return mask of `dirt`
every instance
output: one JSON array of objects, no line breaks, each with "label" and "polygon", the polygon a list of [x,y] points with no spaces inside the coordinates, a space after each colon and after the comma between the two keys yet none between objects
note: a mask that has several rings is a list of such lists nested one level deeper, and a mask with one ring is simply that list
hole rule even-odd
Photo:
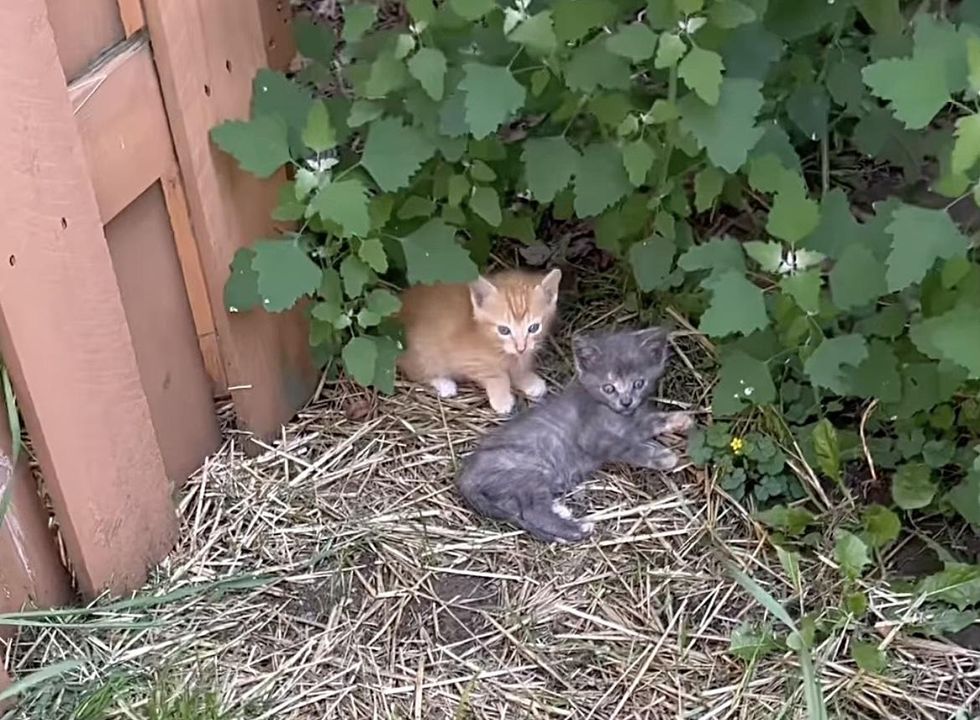
[{"label": "dirt", "polygon": [[492,628],[483,613],[494,609],[498,606],[499,591],[494,580],[464,575],[440,574],[429,583],[422,586],[421,590],[427,595],[431,592],[431,598],[421,595],[407,606],[407,625],[402,629],[405,636],[417,636],[418,630],[424,628],[436,641],[447,645],[465,641]]}]

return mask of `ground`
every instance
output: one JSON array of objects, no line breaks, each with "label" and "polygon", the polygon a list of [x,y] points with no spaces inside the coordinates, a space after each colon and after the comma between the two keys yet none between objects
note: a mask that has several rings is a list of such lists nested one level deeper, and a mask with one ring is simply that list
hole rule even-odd
[{"label": "ground", "polygon": [[[11,650],[10,665],[19,673],[64,660],[82,660],[80,668],[28,696],[23,717],[83,720],[108,718],[292,720],[408,718],[803,718],[800,667],[791,649],[749,662],[729,653],[732,631],[747,622],[770,622],[761,606],[734,581],[726,563],[743,569],[796,616],[823,607],[840,589],[839,573],[825,553],[804,557],[802,594],[793,587],[760,526],[720,490],[706,470],[688,466],[670,474],[610,467],[576,493],[570,504],[598,524],[595,538],[579,546],[545,546],[506,526],[478,518],[462,505],[452,483],[457,463],[494,419],[478,391],[443,401],[424,389],[401,384],[393,396],[378,398],[343,381],[323,384],[315,401],[257,458],[245,457],[243,436],[230,432],[223,447],[182,489],[180,544],[134,601],[99,604],[92,614],[45,621],[25,631]],[[869,579],[872,637],[885,643],[891,661],[884,677],[859,671],[850,657],[848,624],[813,649],[816,666],[832,717],[946,718],[980,695],[980,654],[957,646],[911,636],[902,629],[915,618],[915,602]],[[636,321],[618,301],[623,295],[612,277],[585,278],[589,309],[564,308],[564,322],[542,362],[553,389],[568,377],[568,329]],[[670,406],[700,413],[708,392],[708,353],[701,340],[665,312],[676,328],[677,359],[660,392]]]}]

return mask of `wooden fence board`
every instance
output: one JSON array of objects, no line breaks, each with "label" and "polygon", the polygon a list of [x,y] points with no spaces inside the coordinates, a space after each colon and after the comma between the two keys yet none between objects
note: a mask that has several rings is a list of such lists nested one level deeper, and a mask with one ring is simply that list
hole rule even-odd
[{"label": "wooden fence board", "polygon": [[273,232],[270,215],[282,175],[261,183],[238,169],[234,161],[210,144],[210,129],[225,119],[247,117],[254,74],[268,63],[258,4],[265,0],[147,0],[144,7],[194,229],[198,240],[221,352],[240,426],[266,438],[277,435],[280,426],[311,396],[315,377],[308,348],[306,323],[298,312],[275,316],[260,311],[231,316],[224,309],[223,288],[235,250]]},{"label": "wooden fence board", "polygon": [[60,62],[68,80],[75,80],[104,51],[127,36],[121,19],[117,0],[47,0],[49,22],[55,35]]},{"label": "wooden fence board", "polygon": [[181,484],[200,466],[202,459],[218,447],[220,436],[209,380],[205,371],[162,190],[159,183],[155,183],[104,227],[107,240],[157,438],[169,478],[177,485]]},{"label": "wooden fence board", "polygon": [[[72,596],[69,578],[66,569],[62,566],[53,535],[48,526],[48,516],[39,498],[34,480],[30,472],[23,449],[15,465],[12,461],[12,440],[5,403],[0,394],[0,498],[9,489],[10,504],[0,523],[0,606],[0,612],[17,611],[29,603],[43,608],[66,604]],[[14,630],[0,626],[0,636]]]},{"label": "wooden fence board", "polygon": [[106,587],[118,591],[133,588],[144,580],[147,566],[161,559],[172,546],[177,525],[163,465],[82,148],[43,0],[0,2],[0,44],[8,61],[0,64],[0,166],[0,341],[0,352],[11,373],[81,591],[89,597]]},{"label": "wooden fence board", "polygon": [[120,16],[124,29],[127,38],[131,37],[136,33],[145,27],[145,17],[142,9],[141,0],[117,0]]}]

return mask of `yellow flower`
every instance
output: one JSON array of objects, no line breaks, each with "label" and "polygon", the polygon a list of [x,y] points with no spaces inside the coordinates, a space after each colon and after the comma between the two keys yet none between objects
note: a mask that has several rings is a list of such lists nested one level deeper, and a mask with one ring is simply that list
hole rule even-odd
[{"label": "yellow flower", "polygon": [[733,437],[730,443],[730,447],[734,455],[741,455],[744,447],[744,440],[740,437]]}]

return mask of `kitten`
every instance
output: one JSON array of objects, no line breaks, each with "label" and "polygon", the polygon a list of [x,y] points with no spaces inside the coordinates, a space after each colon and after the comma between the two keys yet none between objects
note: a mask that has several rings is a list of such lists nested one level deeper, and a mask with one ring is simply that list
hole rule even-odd
[{"label": "kitten", "polygon": [[658,434],[687,431],[693,424],[689,414],[657,412],[645,402],[665,369],[669,356],[668,333],[661,327],[644,330],[609,332],[572,338],[577,374],[564,391],[492,431],[466,460],[458,481],[459,491],[474,509],[489,517],[514,523],[539,540],[570,542],[584,539],[591,531],[591,525],[575,520],[559,499],[605,463],[616,462],[661,470],[673,469],[679,460],[676,454],[652,439]]},{"label": "kitten", "polygon": [[405,328],[406,350],[397,363],[409,380],[429,383],[441,397],[451,397],[457,393],[457,381],[473,381],[485,388],[492,409],[501,414],[510,414],[515,404],[512,387],[532,398],[542,397],[548,391],[545,382],[533,369],[534,353],[546,336],[555,316],[561,272],[556,269],[544,275],[520,270],[510,270],[479,278],[470,284],[415,285],[404,292],[399,316]]}]

